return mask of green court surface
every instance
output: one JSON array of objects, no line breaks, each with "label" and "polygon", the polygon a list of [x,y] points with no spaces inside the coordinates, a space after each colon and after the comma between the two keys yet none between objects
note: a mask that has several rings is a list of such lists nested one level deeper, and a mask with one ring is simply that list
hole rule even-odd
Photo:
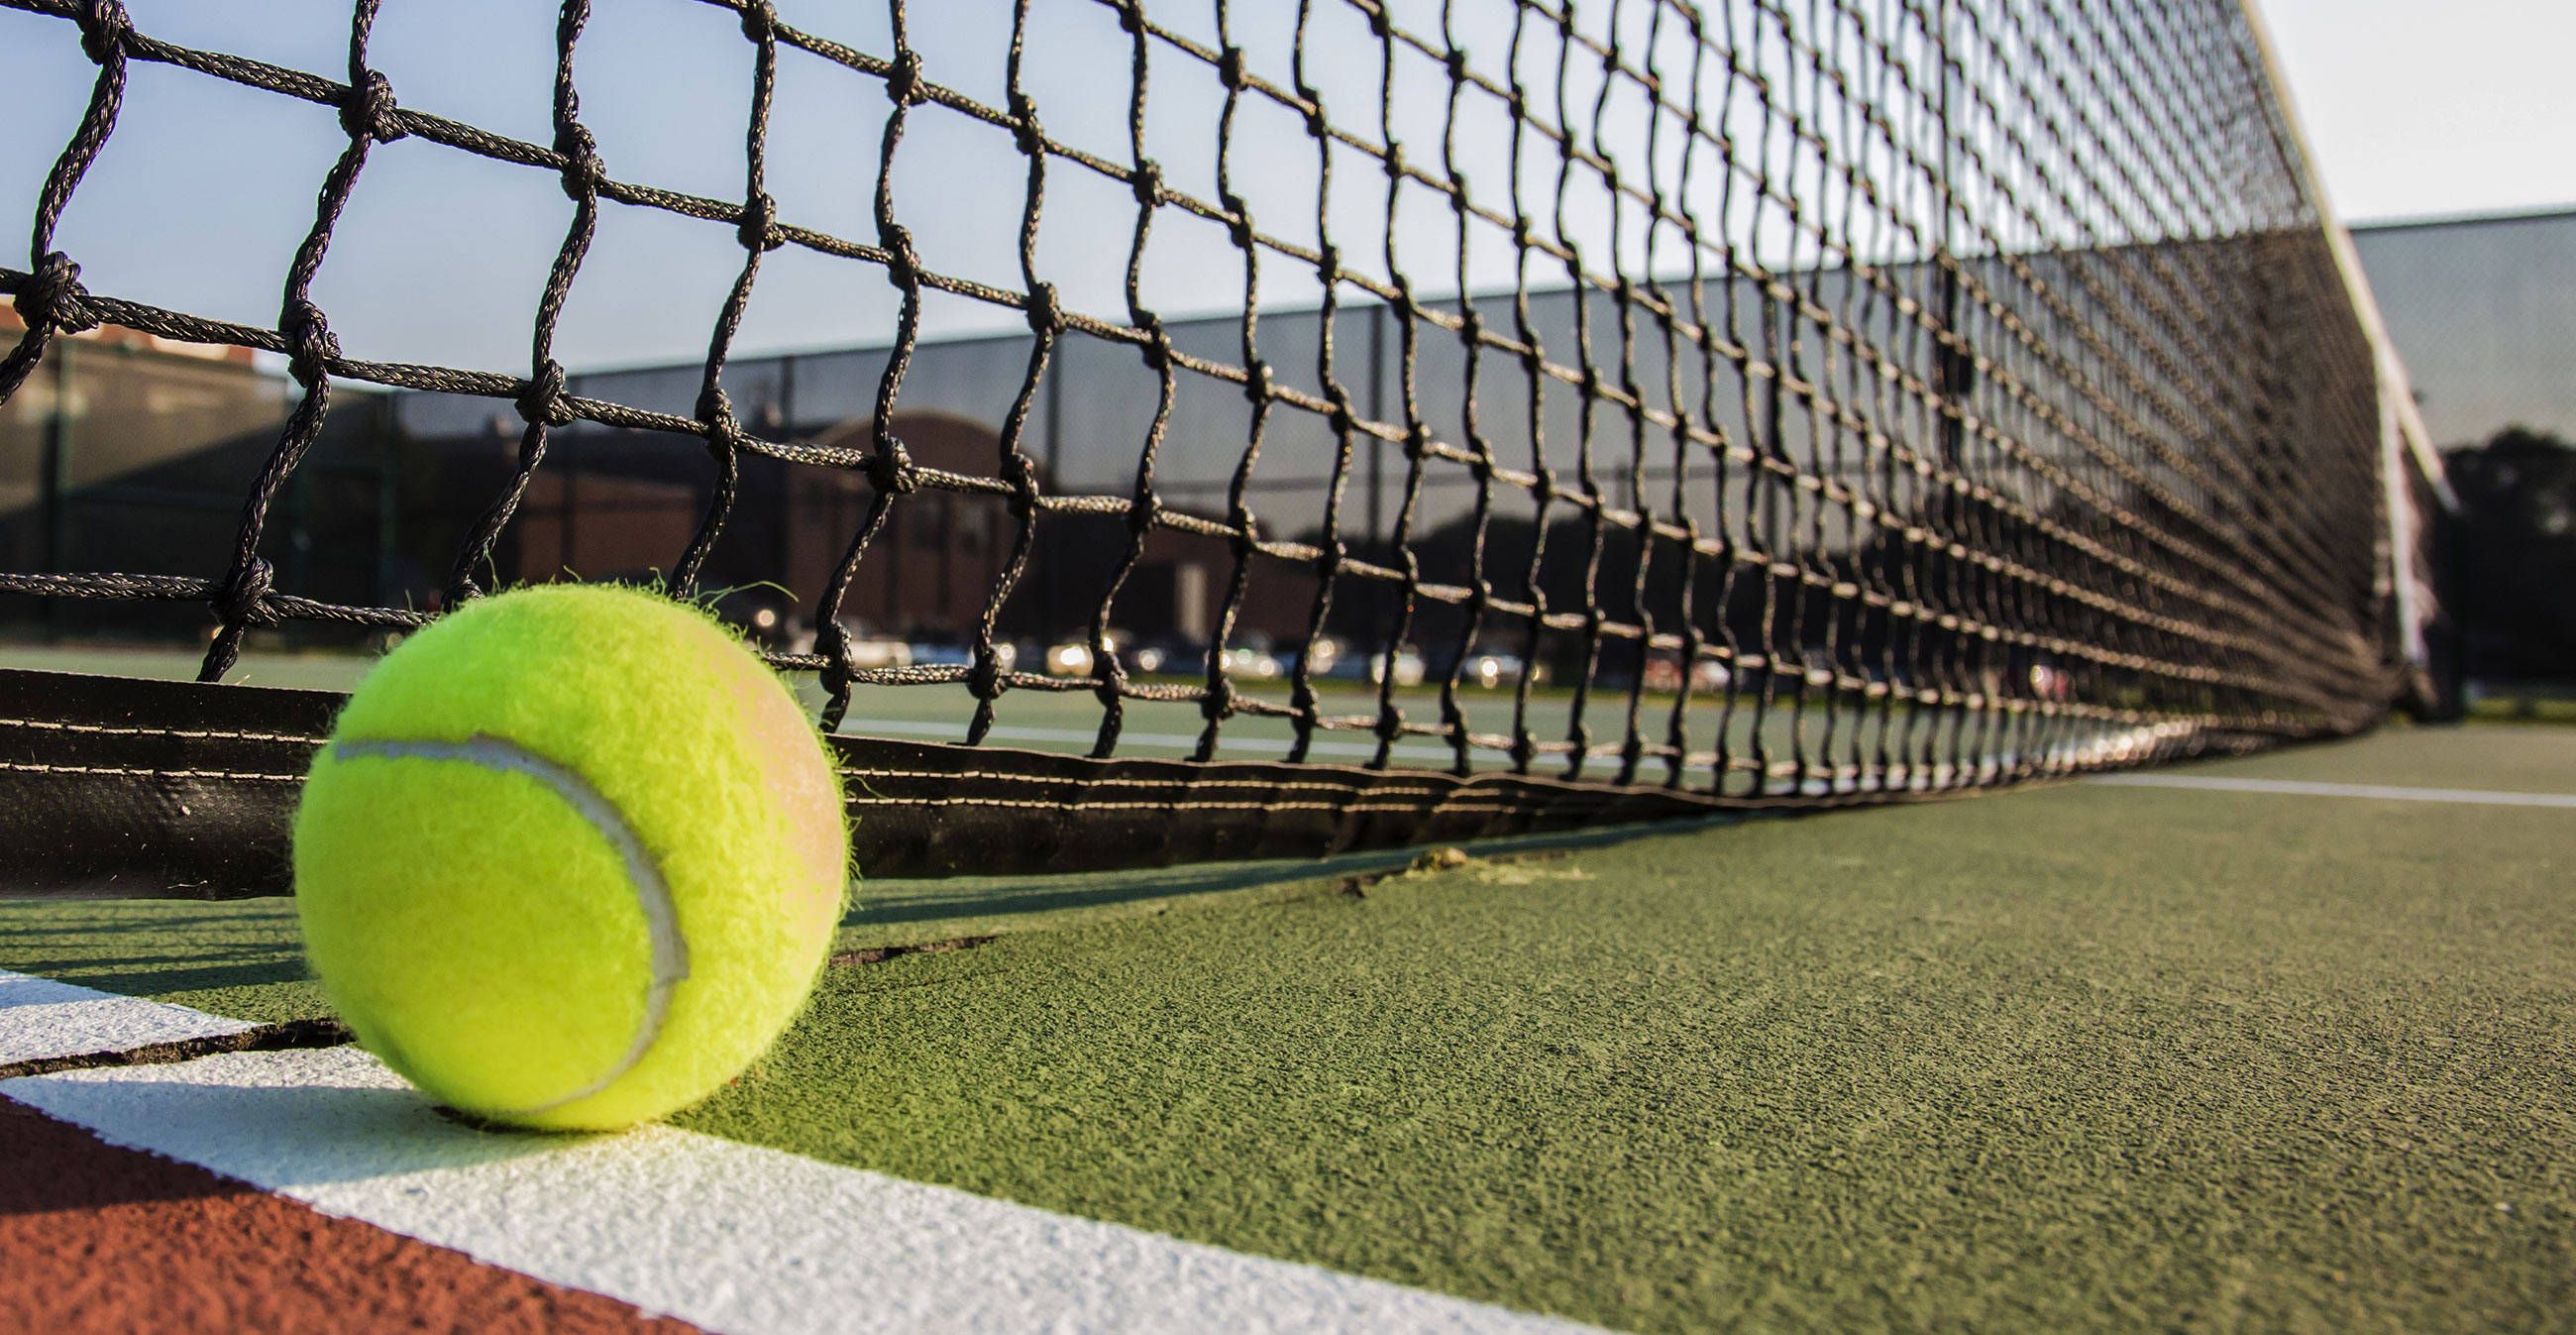
[{"label": "green court surface", "polygon": [[[2576,1304],[2576,808],[2070,783],[1972,799],[1474,849],[1463,864],[1407,870],[1397,858],[1040,881],[863,884],[843,948],[945,942],[954,948],[839,963],[781,1047],[684,1125],[844,1164],[1627,1330],[2213,1328],[2393,1331],[2564,1328]],[[0,904],[0,966],[262,1019],[321,1013],[297,960],[288,905]],[[2159,775],[2576,795],[2576,730],[2416,728]]]}]

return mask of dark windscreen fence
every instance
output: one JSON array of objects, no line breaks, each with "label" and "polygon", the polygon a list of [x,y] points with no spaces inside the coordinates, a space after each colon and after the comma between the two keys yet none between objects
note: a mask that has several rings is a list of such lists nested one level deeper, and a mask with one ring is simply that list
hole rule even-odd
[{"label": "dark windscreen fence", "polygon": [[[306,69],[204,48],[208,21],[164,37],[113,1],[0,0],[0,16],[95,68],[93,90],[36,194],[31,258],[0,273],[27,331],[0,367],[0,396],[45,394],[47,363],[99,325],[272,354],[296,383],[218,542],[74,543],[86,565],[0,570],[0,593],[49,600],[171,600],[210,607],[207,682],[281,627],[310,621],[392,632],[521,579],[651,577],[746,622],[839,732],[943,743],[1256,762],[1288,794],[1300,766],[1496,776],[1525,813],[1601,792],[1658,793],[1669,808],[1829,802],[1980,786],[2363,728],[2409,690],[2426,607],[2411,514],[2435,483],[2343,236],[2325,212],[2258,26],[2235,0],[1252,0],[682,5],[663,47],[576,2],[538,27],[474,33],[479,76],[413,79],[423,6],[356,4],[339,66]],[[130,87],[217,83],[233,108],[284,104],[330,137],[263,288],[283,314],[249,321],[111,289],[83,254],[85,186],[118,166]],[[383,504],[407,516],[362,596],[279,557],[282,502],[354,386],[395,390]],[[369,293],[400,281],[471,182],[474,227],[511,228],[520,250],[438,280],[472,295],[460,318],[415,330]],[[620,80],[670,101],[652,137]],[[660,357],[626,337],[641,324],[683,333]],[[158,244],[191,248],[184,208],[170,208]]]}]

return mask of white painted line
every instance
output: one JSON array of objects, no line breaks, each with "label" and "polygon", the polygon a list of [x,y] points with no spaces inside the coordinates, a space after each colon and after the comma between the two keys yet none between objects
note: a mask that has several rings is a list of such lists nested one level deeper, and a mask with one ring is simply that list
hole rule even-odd
[{"label": "white painted line", "polygon": [[95,1131],[108,1141],[172,1158],[550,1282],[599,1293],[720,1332],[890,1331],[1309,1331],[1526,1332],[1590,1330],[1571,1323],[869,1173],[666,1127],[587,1138],[475,1132],[439,1117],[385,1068],[355,1048],[219,1055],[173,1065],[94,1069],[0,1082],[0,1094]]},{"label": "white painted line", "polygon": [[247,1022],[0,970],[0,1065],[99,1052],[117,1052],[147,1045],[236,1033],[256,1027]]},{"label": "white painted line", "polygon": [[2110,785],[2457,804],[2576,809],[2576,794],[2560,794],[2409,787],[2282,780],[2242,779],[2166,774],[2125,773],[2096,776],[2091,782]]}]

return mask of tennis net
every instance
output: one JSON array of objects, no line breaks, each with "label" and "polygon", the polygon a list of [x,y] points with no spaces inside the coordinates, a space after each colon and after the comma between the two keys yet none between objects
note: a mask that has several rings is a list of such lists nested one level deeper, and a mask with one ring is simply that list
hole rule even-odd
[{"label": "tennis net", "polygon": [[[440,107],[485,105],[471,82],[406,81],[398,7],[358,0],[329,73],[162,39],[114,0],[0,0],[95,68],[90,96],[36,193],[29,265],[0,271],[25,332],[0,366],[0,402],[66,415],[43,369],[102,326],[281,361],[293,386],[215,541],[126,536],[164,568],[55,569],[63,544],[16,548],[0,603],[204,608],[206,683],[267,636],[396,634],[507,581],[649,570],[678,596],[721,595],[842,735],[927,737],[896,752],[848,742],[896,865],[954,866],[954,828],[1064,853],[1067,823],[1233,789],[1138,857],[1232,856],[1735,806],[1837,803],[1993,785],[2361,729],[2421,677],[2421,506],[2440,481],[2347,243],[2325,207],[2256,18],[2236,0],[1312,0],[1275,4],[1067,0],[833,7],[709,0],[673,84],[724,67],[739,121],[633,153],[591,102],[654,48],[572,0],[536,52],[543,128],[489,128]],[[268,321],[232,319],[110,289],[82,266],[83,185],[115,165],[129,85],[149,72],[321,111],[336,138]],[[560,188],[482,216],[550,240],[544,263],[474,317],[530,350],[521,364],[452,365],[412,349],[460,346],[377,316],[359,358],[334,320],[416,233],[350,250],[349,235],[407,197],[369,191],[434,154]],[[723,270],[704,354],[679,365],[568,369],[568,343],[610,246],[644,217]],[[298,490],[333,452],[377,461],[383,486],[363,578],[310,558]],[[826,274],[862,274],[883,298],[790,330],[811,352],[767,352],[745,332]],[[1084,763],[1007,749],[1064,723],[1073,703]],[[238,707],[172,692],[148,697],[174,717]]]}]

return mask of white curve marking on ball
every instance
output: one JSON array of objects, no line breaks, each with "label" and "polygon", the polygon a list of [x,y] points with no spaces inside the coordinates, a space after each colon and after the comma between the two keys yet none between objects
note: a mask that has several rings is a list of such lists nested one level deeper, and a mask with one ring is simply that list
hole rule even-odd
[{"label": "white curve marking on ball", "polygon": [[335,742],[331,748],[341,758],[416,759],[470,764],[490,771],[522,774],[544,784],[598,832],[620,856],[649,933],[652,975],[643,1018],[627,1054],[605,1074],[565,1095],[531,1107],[493,1111],[524,1116],[551,1111],[602,1091],[637,1066],[658,1038],[674,987],[689,976],[688,954],[666,879],[622,811],[579,773],[507,740],[478,733],[465,742],[359,740]]}]

